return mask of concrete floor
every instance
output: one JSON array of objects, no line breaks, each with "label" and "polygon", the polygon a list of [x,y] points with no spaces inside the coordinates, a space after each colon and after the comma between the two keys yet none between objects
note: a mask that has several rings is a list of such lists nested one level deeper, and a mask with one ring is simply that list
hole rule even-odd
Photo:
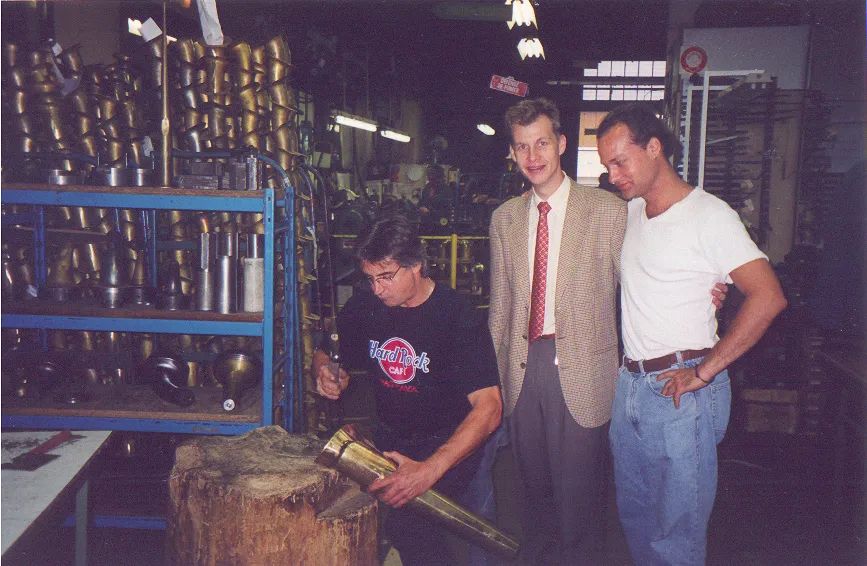
[{"label": "concrete floor", "polygon": [[[863,448],[853,444],[843,481],[835,485],[830,474],[831,454],[829,436],[810,437],[777,433],[746,433],[735,418],[720,448],[720,481],[718,495],[709,530],[708,564],[712,566],[790,566],[859,565],[867,563],[865,536]],[[162,515],[166,499],[166,482],[178,436],[160,435],[120,435],[103,459],[91,489],[94,514]],[[90,561],[91,566],[163,565],[165,531],[100,528],[89,531]],[[49,522],[30,540],[2,558],[4,565],[71,565],[73,553],[73,531]],[[516,468],[508,448],[499,452],[494,472],[498,507],[498,523],[501,528],[516,535],[520,533],[520,510],[511,487]],[[612,482],[605,521],[606,531],[604,566],[619,566],[631,563],[616,515]],[[400,562],[392,551],[386,565],[395,566]],[[132,439],[134,450],[130,456],[124,439]],[[364,406],[364,392],[355,392]],[[347,414],[354,413],[350,402]]]}]

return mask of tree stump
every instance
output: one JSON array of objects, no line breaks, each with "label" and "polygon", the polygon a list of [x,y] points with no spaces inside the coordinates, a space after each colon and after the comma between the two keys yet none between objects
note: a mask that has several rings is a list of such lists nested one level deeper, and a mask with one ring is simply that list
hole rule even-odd
[{"label": "tree stump", "polygon": [[200,565],[352,565],[365,566],[377,564],[377,502],[337,471],[316,464],[314,460],[324,444],[312,436],[292,435],[276,425],[258,429],[239,437],[200,437],[179,446],[169,481],[170,506],[167,523],[167,557],[170,562],[179,566]]}]

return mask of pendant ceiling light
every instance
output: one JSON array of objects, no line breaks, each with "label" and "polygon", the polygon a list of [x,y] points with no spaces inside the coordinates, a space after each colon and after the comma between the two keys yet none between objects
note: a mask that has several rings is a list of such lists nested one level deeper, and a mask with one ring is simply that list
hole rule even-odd
[{"label": "pendant ceiling light", "polygon": [[535,11],[530,0],[506,0],[505,5],[512,5],[512,16],[510,20],[506,22],[509,29],[512,29],[515,25],[520,26],[524,25],[528,26],[533,25],[538,29],[535,15]]},{"label": "pendant ceiling light", "polygon": [[526,59],[528,57],[535,57],[545,59],[544,49],[539,38],[523,38],[518,43],[517,48],[522,60]]}]

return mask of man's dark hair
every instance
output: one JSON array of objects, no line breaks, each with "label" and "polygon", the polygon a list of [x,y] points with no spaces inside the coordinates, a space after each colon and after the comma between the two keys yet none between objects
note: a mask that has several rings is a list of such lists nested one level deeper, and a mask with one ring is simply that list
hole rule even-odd
[{"label": "man's dark hair", "polygon": [[514,125],[527,126],[536,120],[541,116],[546,116],[551,120],[555,134],[559,136],[561,133],[560,115],[557,107],[551,100],[544,98],[523,100],[507,109],[505,116],[505,125],[510,132]]},{"label": "man's dark hair", "polygon": [[629,103],[618,106],[607,115],[597,128],[597,140],[619,123],[625,125],[630,129],[632,142],[644,148],[653,137],[657,138],[661,143],[664,155],[669,158],[681,152],[682,146],[677,138],[663,121],[657,117],[656,112],[651,104],[643,103]]},{"label": "man's dark hair", "polygon": [[358,260],[376,263],[389,259],[393,260],[403,267],[410,267],[420,263],[422,276],[428,276],[428,264],[426,250],[418,235],[417,226],[411,223],[405,216],[397,214],[389,214],[379,218],[364,232],[359,237],[356,244],[355,253]]}]

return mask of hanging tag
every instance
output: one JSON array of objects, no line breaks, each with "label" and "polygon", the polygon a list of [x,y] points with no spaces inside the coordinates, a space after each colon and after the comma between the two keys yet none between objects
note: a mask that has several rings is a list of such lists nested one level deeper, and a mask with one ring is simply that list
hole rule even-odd
[{"label": "hanging tag", "polygon": [[161,29],[153,19],[154,18],[150,18],[141,25],[140,31],[143,38],[145,42],[149,42],[153,39],[160,36],[162,33]]}]

